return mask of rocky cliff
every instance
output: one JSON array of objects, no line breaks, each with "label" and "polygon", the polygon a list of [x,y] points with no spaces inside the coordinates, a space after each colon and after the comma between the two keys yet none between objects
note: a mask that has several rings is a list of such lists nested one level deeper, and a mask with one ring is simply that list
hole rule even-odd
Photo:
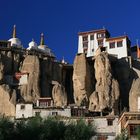
[{"label": "rocky cliff", "polygon": [[85,56],[85,54],[80,54],[75,57],[74,64],[73,80],[74,90],[74,96],[75,102],[78,106],[83,105],[89,106],[88,107],[91,112],[103,112],[105,111],[114,113],[114,112],[118,111],[118,104],[120,92],[119,91],[119,85],[117,80],[113,77],[111,65],[111,60],[109,60],[108,54],[103,52],[98,53],[93,60],[88,60]]},{"label": "rocky cliff", "polygon": [[37,56],[29,55],[27,56],[26,56],[24,60],[22,65],[21,66],[21,73],[27,73],[28,75],[28,84],[26,84],[19,86],[20,94],[23,100],[27,102],[35,102],[40,96],[39,80],[41,79],[39,79],[40,73],[40,67],[39,58]]},{"label": "rocky cliff", "polygon": [[[59,62],[54,61],[54,59],[46,56],[44,56],[38,53],[36,54],[26,54],[26,50],[24,53],[20,50],[15,49],[11,49],[7,50],[2,50],[0,53],[0,98],[0,112],[1,114],[5,114],[7,116],[14,116],[15,114],[15,107],[16,103],[21,102],[34,102],[41,97],[52,97],[55,106],[63,106],[67,105],[67,93],[69,93],[68,97],[72,99],[73,98],[72,93],[72,86],[73,86],[71,81],[72,73],[72,66],[70,65],[65,66],[65,65]],[[20,84],[20,78],[21,78],[20,74],[26,74],[27,78],[25,76],[22,82]],[[16,74],[17,72],[17,76],[16,78]],[[54,83],[53,81],[55,81],[55,85]]]},{"label": "rocky cliff", "polygon": [[[21,102],[33,102],[35,103],[38,98],[43,97],[52,97],[55,107],[66,106],[70,104],[75,104],[78,106],[86,106],[90,112],[102,112],[107,114],[112,113],[118,114],[118,108],[120,112],[125,107],[130,106],[130,110],[137,110],[137,102],[139,95],[138,90],[140,81],[136,78],[139,78],[140,72],[139,61],[133,61],[129,58],[116,59],[116,58],[111,56],[106,53],[99,50],[97,54],[92,58],[86,58],[84,54],[80,54],[76,55],[73,66],[68,64],[63,64],[57,61],[52,58],[36,53],[27,54],[27,52],[22,50],[12,49],[6,50],[0,50],[0,113],[9,116],[15,116],[15,107],[16,103]],[[27,74],[27,83],[23,84],[15,81],[15,77],[16,73]],[[132,105],[130,104],[135,101],[135,104]]]},{"label": "rocky cliff", "polygon": [[119,86],[117,80],[115,80],[112,74],[112,71],[110,61],[108,57],[108,54],[103,52],[104,53],[101,53],[95,57],[94,67],[95,71],[96,84],[94,85],[96,86],[95,90],[91,95],[89,99],[90,101],[89,106],[89,110],[91,111],[102,112],[106,111],[111,112],[118,111],[118,104],[120,92],[119,91]]},{"label": "rocky cliff", "polygon": [[140,109],[140,104],[138,103],[138,99],[140,103],[140,78],[137,78],[137,79],[133,81],[131,89],[129,95],[130,95],[129,98],[129,110],[133,112],[139,111],[137,110]]},{"label": "rocky cliff", "polygon": [[73,80],[74,94],[73,92],[75,104],[79,106],[83,104],[87,104],[89,100],[89,96],[91,95],[92,91],[91,78],[90,67],[86,59],[86,58],[85,54],[80,54],[75,57],[74,64]]},{"label": "rocky cliff", "polygon": [[10,116],[14,117],[15,116],[15,112],[16,98],[16,91],[11,89],[8,85],[0,85],[0,114],[2,114],[6,116]]}]

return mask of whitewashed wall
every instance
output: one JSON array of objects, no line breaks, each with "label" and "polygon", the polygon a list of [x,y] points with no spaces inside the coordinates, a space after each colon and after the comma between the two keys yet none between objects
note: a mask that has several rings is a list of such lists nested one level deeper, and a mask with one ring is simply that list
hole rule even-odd
[{"label": "whitewashed wall", "polygon": [[122,41],[124,42],[122,44],[124,45],[121,47],[117,47],[117,41],[115,41],[115,48],[111,48],[109,47],[109,43],[107,40],[105,43],[106,48],[107,46],[107,51],[108,53],[113,55],[117,55],[118,59],[123,57],[127,57],[128,56],[127,51],[128,53],[127,48],[127,41],[125,37]]},{"label": "whitewashed wall", "polygon": [[48,116],[52,116],[54,115],[52,114],[57,112],[57,115],[62,116],[71,117],[71,109],[67,108],[63,109],[34,109],[33,112],[33,116],[37,115],[36,114],[36,112],[40,112],[40,116],[43,118],[47,118]]},{"label": "whitewashed wall", "polygon": [[[34,116],[33,115],[33,105],[32,104],[17,104],[16,107],[16,118],[26,118]],[[23,109],[21,109],[21,106],[23,105],[26,107]]]},{"label": "whitewashed wall", "polygon": [[[123,57],[127,57],[128,55],[127,44],[127,40],[126,38],[122,39],[123,42],[123,46],[121,47],[117,47],[117,41],[115,41],[115,48],[110,48],[109,46],[109,42],[108,40],[107,42],[105,37],[103,40],[103,47],[106,47],[106,51],[110,54],[115,55],[117,55],[118,59],[119,59]],[[98,44],[97,33],[94,33],[94,40],[90,40],[90,34],[88,34],[88,46],[87,53],[87,57],[91,57],[95,55],[95,53],[98,48]],[[84,53],[83,48],[83,42],[82,35],[79,35],[78,46],[78,54],[83,53]]]}]

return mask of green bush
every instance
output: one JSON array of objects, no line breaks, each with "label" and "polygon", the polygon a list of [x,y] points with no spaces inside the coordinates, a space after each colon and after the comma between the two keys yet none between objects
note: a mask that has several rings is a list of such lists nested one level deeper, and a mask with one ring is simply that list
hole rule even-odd
[{"label": "green bush", "polygon": [[39,117],[32,118],[25,120],[20,120],[13,122],[9,120],[10,119],[4,117],[0,117],[0,140],[42,140],[88,140],[95,134],[95,130],[92,126],[87,124],[82,120],[77,121],[76,123],[72,122],[64,123],[61,119],[51,118],[44,120]]}]

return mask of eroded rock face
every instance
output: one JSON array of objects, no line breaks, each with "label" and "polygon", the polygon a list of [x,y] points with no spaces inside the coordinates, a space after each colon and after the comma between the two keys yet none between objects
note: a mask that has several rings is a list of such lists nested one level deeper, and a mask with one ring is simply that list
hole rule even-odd
[{"label": "eroded rock face", "polygon": [[2,62],[1,61],[0,59],[0,83],[2,83],[4,78],[4,66]]},{"label": "eroded rock face", "polygon": [[137,78],[137,79],[133,81],[131,89],[129,95],[129,111],[138,111],[138,98],[140,98],[140,78]]},{"label": "eroded rock face", "polygon": [[54,106],[59,107],[66,106],[67,104],[67,96],[64,86],[60,84],[56,81],[52,81],[53,86],[54,84],[52,91],[52,97],[54,102]]},{"label": "eroded rock face", "polygon": [[56,62],[51,61],[49,58],[46,58],[41,61],[41,64],[40,75],[41,73],[40,80],[41,96],[44,97],[48,97],[52,96],[52,84],[51,86],[52,81],[56,81],[61,84],[63,83],[63,77],[64,75],[64,79],[65,81],[65,77],[62,69],[63,67],[61,66],[63,65]]},{"label": "eroded rock face", "polygon": [[15,90],[11,90],[8,85],[0,85],[0,114],[7,116],[14,117],[15,115],[16,98],[16,94]]},{"label": "eroded rock face", "polygon": [[88,65],[85,54],[80,54],[75,57],[74,64],[73,79],[74,94],[74,98],[75,102],[78,106],[82,105],[83,102],[88,102],[88,99],[91,94],[92,90],[91,92],[91,86],[90,71],[89,65]]},{"label": "eroded rock face", "polygon": [[95,63],[94,65],[96,82],[96,86],[95,90],[91,95],[89,99],[90,103],[89,104],[89,110],[92,111],[101,111],[108,110],[112,111],[112,112],[117,110],[117,106],[119,97],[119,87],[118,83],[112,76],[112,74],[110,62],[107,54],[103,52],[101,53],[95,57]]},{"label": "eroded rock face", "polygon": [[20,86],[20,90],[21,96],[26,102],[35,102],[40,96],[39,83],[40,67],[39,60],[37,56],[32,55],[28,55],[23,62],[23,64],[21,68],[21,72],[27,72],[28,74],[28,83],[25,85]]}]

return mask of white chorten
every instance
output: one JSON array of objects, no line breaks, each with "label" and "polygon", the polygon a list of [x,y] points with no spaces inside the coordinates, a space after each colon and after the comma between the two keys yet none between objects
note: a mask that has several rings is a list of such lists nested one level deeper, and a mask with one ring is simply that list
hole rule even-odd
[{"label": "white chorten", "polygon": [[50,48],[48,48],[48,46],[44,44],[44,34],[42,32],[41,37],[40,45],[38,47],[39,50],[45,53],[50,56],[53,56],[54,58],[54,54],[51,52]]},{"label": "white chorten", "polygon": [[32,38],[32,40],[28,45],[30,46],[26,49],[29,50],[37,50],[38,48],[37,49],[37,44]]},{"label": "white chorten", "polygon": [[7,41],[10,41],[11,42],[11,46],[14,47],[22,48],[22,46],[21,41],[17,38],[16,37],[16,25],[14,25],[13,29],[13,33],[12,38]]}]

